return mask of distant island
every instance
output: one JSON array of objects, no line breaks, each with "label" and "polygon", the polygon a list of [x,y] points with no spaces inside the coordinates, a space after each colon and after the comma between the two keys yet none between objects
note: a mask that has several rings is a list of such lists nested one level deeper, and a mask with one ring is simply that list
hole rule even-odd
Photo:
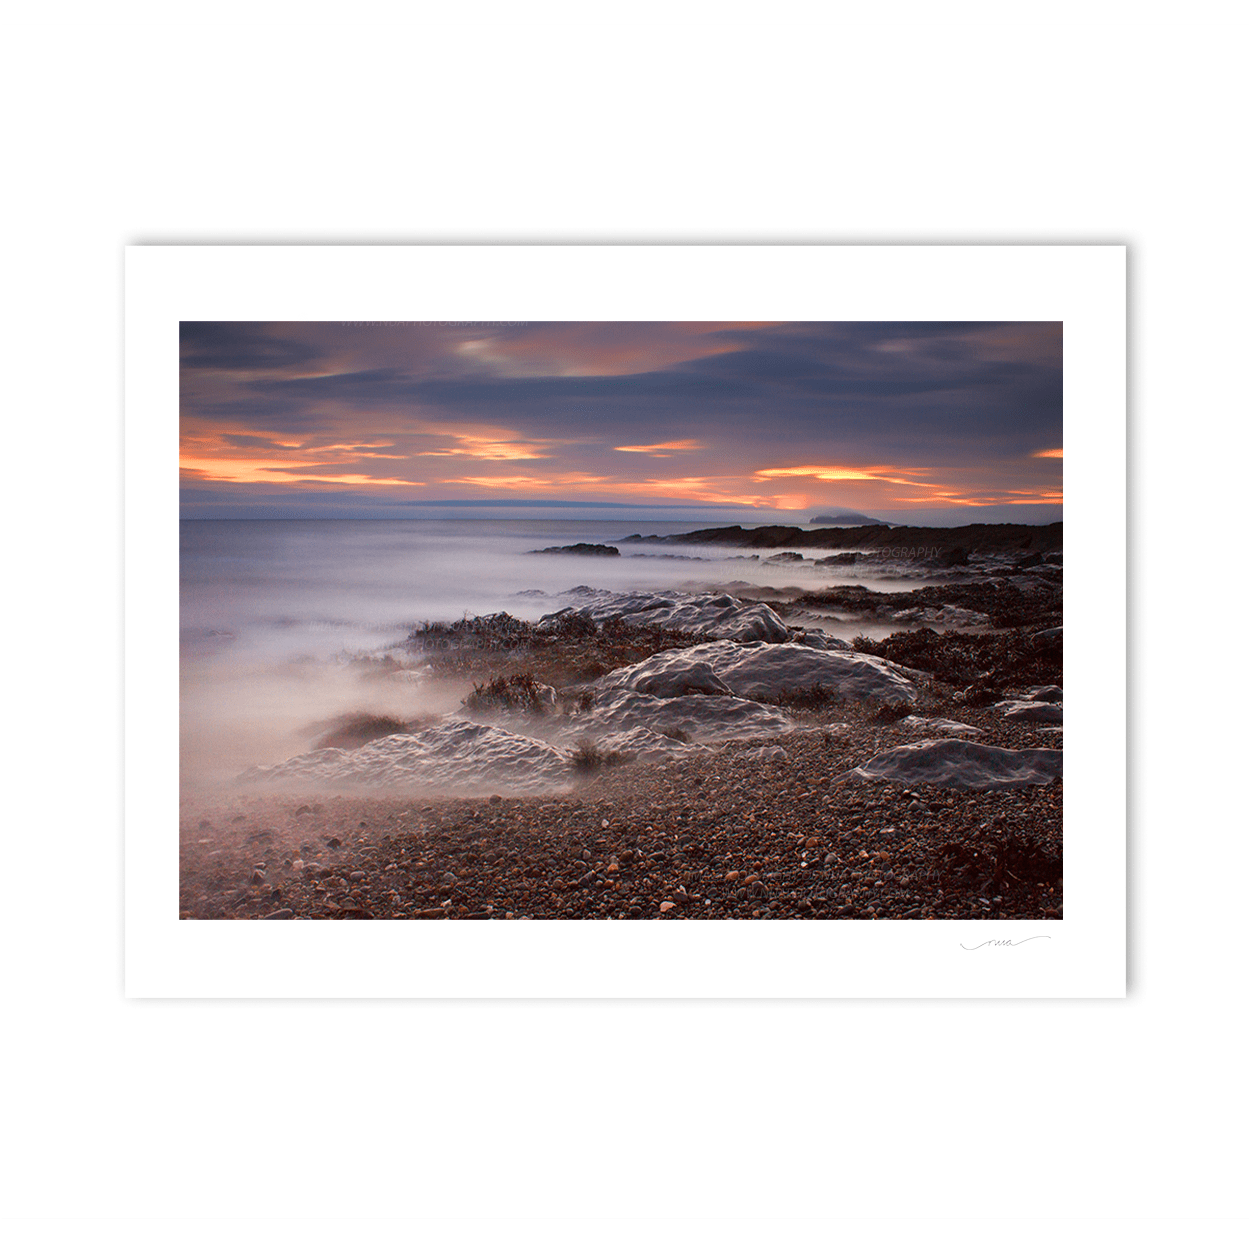
[{"label": "distant island", "polygon": [[817,515],[811,518],[810,524],[836,525],[840,526],[887,525],[892,524],[855,512],[843,511],[838,513]]}]

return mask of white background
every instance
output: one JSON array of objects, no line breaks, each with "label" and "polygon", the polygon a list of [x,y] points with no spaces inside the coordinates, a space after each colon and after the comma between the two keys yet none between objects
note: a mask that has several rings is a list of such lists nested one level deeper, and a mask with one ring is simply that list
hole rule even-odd
[{"label": "white background", "polygon": [[[1232,6],[1086,3],[1039,6],[891,4],[868,26],[861,6],[475,7],[453,28],[431,10],[218,4],[175,23],[167,6],[58,6],[47,23],[10,26],[3,84],[7,145],[5,318],[10,800],[3,898],[6,960],[5,1107],[0,1202],[22,1245],[86,1245],[115,1232],[134,1245],[397,1243],[596,1245],[678,1244],[1039,1245],[1233,1244],[1243,1182],[1245,810],[1233,797],[1242,784],[1243,624],[1232,603],[1246,562],[1231,503],[1244,493],[1244,200],[1239,191],[1243,67]],[[121,247],[135,242],[435,242],[483,241],[1122,242],[1130,247],[1131,820],[1128,999],[1102,1002],[847,1002],[751,1004],[134,1002],[121,996],[120,682]]]}]

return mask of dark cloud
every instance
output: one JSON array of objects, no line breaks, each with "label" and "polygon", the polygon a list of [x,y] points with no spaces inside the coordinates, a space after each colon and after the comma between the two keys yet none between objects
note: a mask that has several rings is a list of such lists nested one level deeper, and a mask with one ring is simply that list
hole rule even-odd
[{"label": "dark cloud", "polygon": [[322,358],[322,350],[307,342],[275,335],[263,323],[215,322],[181,322],[180,327],[181,362],[184,368],[194,370],[253,371],[305,366]]},{"label": "dark cloud", "polygon": [[[505,474],[533,478],[532,494],[568,490],[579,473],[588,484],[633,479],[635,492],[655,478],[739,477],[738,494],[758,494],[757,469],[807,465],[949,467],[976,472],[984,490],[1061,482],[1062,463],[1029,460],[1038,449],[1062,446],[1062,327],[1057,323],[950,322],[800,323],[703,326],[630,323],[531,323],[521,327],[220,323],[183,323],[182,404],[190,474],[198,461],[217,474],[232,450],[286,454],[291,441],[349,444],[372,441],[396,455],[354,461],[347,450],[301,475],[355,472],[371,477],[429,482],[432,489],[456,490]],[[668,458],[629,457],[614,448],[687,440],[697,447]],[[796,483],[795,491],[828,493],[824,486]],[[468,457],[476,466],[421,457]]]},{"label": "dark cloud", "polygon": [[246,448],[275,449],[283,449],[285,445],[268,438],[251,435],[227,434],[220,435],[222,441],[231,447]]}]

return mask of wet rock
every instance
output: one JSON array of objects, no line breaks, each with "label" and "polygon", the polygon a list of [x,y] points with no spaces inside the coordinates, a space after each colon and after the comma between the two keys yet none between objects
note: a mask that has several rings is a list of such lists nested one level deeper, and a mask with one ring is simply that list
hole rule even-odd
[{"label": "wet rock", "polygon": [[1005,719],[1031,723],[1061,723],[1063,719],[1063,711],[1061,703],[1008,700],[994,705],[996,710],[1002,713]]},{"label": "wet rock", "polygon": [[890,781],[906,783],[921,783],[971,789],[995,789],[1046,784],[1062,775],[1062,751],[1048,749],[1012,750],[954,739],[936,739],[907,744],[880,753],[862,765],[836,777],[834,781]]}]

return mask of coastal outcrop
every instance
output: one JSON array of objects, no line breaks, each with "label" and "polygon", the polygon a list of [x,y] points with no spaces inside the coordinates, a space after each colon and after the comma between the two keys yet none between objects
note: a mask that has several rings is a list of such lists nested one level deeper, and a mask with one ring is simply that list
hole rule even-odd
[{"label": "coastal outcrop", "polygon": [[1062,550],[1062,521],[1050,525],[982,524],[953,527],[892,526],[881,523],[806,530],[793,526],[760,526],[746,529],[739,525],[719,527],[666,536],[633,534],[620,543],[653,543],[757,548],[876,549],[906,549],[926,552],[930,556],[943,551],[963,551],[965,560],[968,553],[1044,553]]}]

